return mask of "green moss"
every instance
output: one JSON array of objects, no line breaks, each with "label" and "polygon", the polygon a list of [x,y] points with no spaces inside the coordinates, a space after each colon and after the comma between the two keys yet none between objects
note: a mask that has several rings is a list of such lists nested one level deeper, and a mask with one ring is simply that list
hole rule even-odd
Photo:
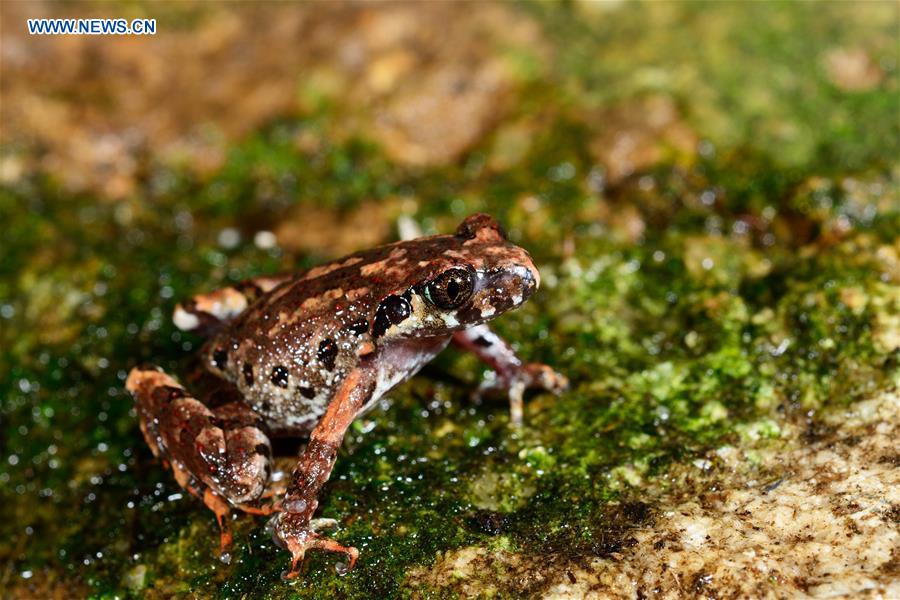
[{"label": "green moss", "polygon": [[[886,167],[897,156],[895,126],[867,127],[866,122],[895,123],[896,66],[883,61],[884,84],[861,94],[839,93],[799,49],[855,43],[881,57],[881,16],[871,16],[875,34],[867,39],[863,16],[843,28],[844,8],[777,5],[771,25],[752,8],[673,5],[655,12],[645,5],[603,16],[533,6],[559,53],[558,74],[524,63],[522,102],[460,165],[415,169],[393,165],[369,140],[336,136],[331,120],[341,109],[321,80],[303,92],[314,112],[307,118],[275,123],[234,147],[223,169],[205,179],[177,169],[158,172],[139,194],[115,205],[67,193],[50,180],[27,180],[0,190],[0,217],[7,229],[0,269],[0,395],[2,399],[0,497],[9,517],[0,523],[0,557],[13,573],[41,569],[86,582],[97,596],[165,597],[191,590],[199,596],[384,597],[402,593],[409,568],[431,564],[438,553],[477,543],[538,555],[606,556],[621,543],[621,527],[648,519],[647,506],[610,502],[635,496],[674,461],[687,460],[712,447],[778,436],[784,423],[898,383],[897,352],[886,335],[899,317],[890,257],[897,254],[896,172]],[[353,428],[322,498],[321,514],[339,520],[338,539],[361,549],[360,567],[342,578],[335,573],[333,556],[311,555],[302,581],[288,587],[279,580],[288,559],[270,541],[261,518],[236,520],[236,544],[230,565],[215,560],[216,524],[201,504],[185,496],[144,445],[122,382],[131,365],[150,360],[181,373],[202,341],[174,330],[167,317],[177,299],[245,277],[313,263],[315,256],[259,249],[247,240],[305,207],[333,209],[335,217],[368,201],[399,197],[426,232],[450,231],[462,215],[481,209],[496,215],[540,263],[544,287],[522,310],[495,323],[529,360],[549,362],[570,377],[573,389],[560,397],[532,396],[522,430],[510,430],[503,399],[473,403],[468,396],[484,369],[473,358],[448,353],[391,395],[394,403]],[[674,164],[665,160],[605,190],[598,183],[586,113],[612,102],[627,102],[649,90],[674,94],[697,133],[720,148]],[[507,123],[526,127],[528,143],[509,169],[490,168],[490,156],[522,133],[503,134]],[[792,90],[776,76],[793,57],[801,61],[800,89]],[[232,249],[219,246],[217,236],[224,227],[238,227],[245,240]],[[628,213],[644,227],[637,237],[615,217]],[[672,20],[683,20],[692,35],[674,39]],[[761,74],[775,61],[774,83]],[[795,128],[785,139],[780,122]]]},{"label": "green moss", "polygon": [[[878,164],[888,167],[900,151],[895,105],[891,95],[897,91],[896,32],[897,7],[883,3],[855,4],[837,1],[824,6],[793,3],[728,3],[713,9],[701,1],[662,8],[649,3],[617,9],[586,2],[569,4],[564,11],[536,2],[525,6],[541,13],[546,29],[561,54],[554,75],[563,79],[563,87],[578,105],[601,105],[628,100],[640,94],[664,92],[676,97],[691,122],[714,146],[730,152],[749,143],[768,158],[774,168],[763,175],[762,184],[792,178],[795,169],[856,170]],[[854,91],[841,90],[828,70],[828,55],[835,50],[864,48],[881,73],[881,84]]]}]

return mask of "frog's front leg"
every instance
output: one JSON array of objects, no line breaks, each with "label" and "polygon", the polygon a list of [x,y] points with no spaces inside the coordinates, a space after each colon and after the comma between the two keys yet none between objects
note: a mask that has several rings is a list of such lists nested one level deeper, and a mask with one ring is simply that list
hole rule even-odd
[{"label": "frog's front leg", "polygon": [[292,473],[290,483],[282,502],[282,512],[274,517],[273,536],[276,542],[291,552],[292,558],[291,569],[282,576],[287,580],[298,576],[298,567],[308,549],[316,549],[344,553],[348,559],[348,570],[353,568],[358,556],[358,549],[351,547],[346,547],[331,539],[318,535],[311,526],[311,520],[318,506],[318,493],[329,478],[346,431],[353,420],[370,400],[376,388],[377,376],[371,355],[362,358],[358,366],[345,377],[330,403],[326,412],[312,432],[308,443]]},{"label": "frog's front leg", "polygon": [[258,298],[291,278],[291,274],[286,273],[268,276],[261,276],[244,280],[232,286],[221,288],[208,293],[195,295],[185,302],[177,304],[173,314],[173,322],[180,330],[193,332],[203,335],[211,335],[220,329],[222,325],[232,320],[239,315]]},{"label": "frog's front leg", "polygon": [[231,542],[228,520],[232,507],[256,514],[270,514],[275,507],[256,507],[256,501],[262,496],[270,474],[271,448],[260,418],[251,408],[241,402],[228,401],[213,408],[195,398],[173,378],[154,366],[132,368],[125,386],[135,399],[141,429],[154,455],[163,459],[173,470],[176,480],[182,487],[201,499],[215,513],[221,529],[220,550],[224,554]]},{"label": "frog's front leg", "polygon": [[512,347],[486,325],[482,324],[453,334],[453,342],[456,346],[473,353],[495,371],[494,378],[486,380],[479,389],[480,391],[499,390],[508,392],[510,403],[510,423],[516,427],[521,424],[523,416],[523,396],[526,389],[534,388],[546,390],[558,394],[568,388],[568,379],[548,366],[540,363],[525,363],[515,353]]}]

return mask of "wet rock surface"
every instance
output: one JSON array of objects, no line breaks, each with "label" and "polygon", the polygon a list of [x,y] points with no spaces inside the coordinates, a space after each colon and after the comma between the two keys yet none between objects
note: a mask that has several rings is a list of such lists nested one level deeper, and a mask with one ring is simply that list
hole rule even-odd
[{"label": "wet rock surface", "polygon": [[[203,174],[222,166],[229,143],[278,118],[305,113],[320,103],[340,102],[345,134],[371,134],[399,164],[440,165],[457,159],[479,141],[499,117],[503,97],[517,79],[512,67],[499,58],[497,50],[512,43],[522,47],[540,41],[536,24],[496,4],[477,14],[442,2],[425,9],[406,2],[376,7],[347,2],[327,12],[307,7],[237,7],[221,9],[195,2],[164,15],[157,35],[143,38],[76,36],[59,39],[30,37],[23,27],[11,27],[4,39],[1,55],[8,74],[0,96],[6,106],[4,143],[23,147],[28,169],[52,172],[74,190],[90,190],[116,199],[133,193],[147,172],[158,163],[187,166]],[[12,4],[4,6],[4,18],[18,24],[29,18],[56,16],[55,3]],[[106,13],[97,5],[80,5],[70,17],[99,17]],[[134,16],[154,16],[151,6],[133,7]]]},{"label": "wet rock surface", "polygon": [[[583,4],[504,5],[343,3],[327,10],[272,4],[255,11],[202,4],[131,4],[114,16],[158,18],[155,38],[26,36],[25,17],[110,16],[103,4],[3,3],[0,60],[0,219],[5,225],[0,270],[0,542],[0,587],[14,597],[390,597],[883,596],[898,595],[897,461],[900,250],[896,29],[899,7],[890,3],[795,5]],[[350,430],[317,516],[337,519],[336,539],[361,549],[357,569],[339,576],[332,556],[310,553],[302,579],[288,586],[279,578],[287,563],[259,518],[238,517],[230,563],[216,560],[216,521],[182,490],[145,447],[123,382],[130,366],[149,360],[183,376],[204,340],[175,330],[168,317],[179,299],[251,276],[298,268],[405,235],[452,231],[463,215],[488,211],[534,256],[543,287],[521,310],[497,320],[497,329],[533,360],[552,363],[574,383],[564,396],[529,395],[524,429],[511,431],[504,403],[469,396],[485,372],[471,357],[447,352]],[[276,448],[282,470],[303,441],[290,439]]]},{"label": "wet rock surface", "polygon": [[687,465],[670,468],[666,489],[644,489],[643,500],[653,504],[653,518],[625,524],[614,551],[603,557],[580,559],[553,553],[539,560],[496,543],[462,548],[441,554],[433,566],[413,570],[406,581],[414,597],[436,587],[466,597],[487,594],[532,595],[545,598],[602,598],[711,596],[790,597],[895,597],[900,591],[898,511],[900,507],[900,472],[896,442],[900,425],[900,397],[894,390],[826,416],[820,426],[827,429],[811,438],[801,427],[789,428],[776,443],[721,447]]}]

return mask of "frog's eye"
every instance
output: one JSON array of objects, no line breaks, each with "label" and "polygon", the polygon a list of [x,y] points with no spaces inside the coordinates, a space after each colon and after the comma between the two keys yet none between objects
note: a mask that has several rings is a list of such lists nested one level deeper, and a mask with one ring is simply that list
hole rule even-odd
[{"label": "frog's eye", "polygon": [[451,309],[459,307],[471,297],[474,289],[474,275],[471,270],[463,268],[452,268],[445,271],[425,286],[425,297],[434,305],[443,309]]}]

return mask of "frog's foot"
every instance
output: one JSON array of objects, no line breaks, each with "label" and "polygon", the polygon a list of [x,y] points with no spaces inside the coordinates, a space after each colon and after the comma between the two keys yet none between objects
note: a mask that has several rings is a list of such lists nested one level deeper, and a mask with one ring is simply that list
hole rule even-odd
[{"label": "frog's foot", "polygon": [[523,397],[526,389],[540,389],[558,394],[568,388],[568,379],[548,366],[537,363],[525,363],[517,356],[512,347],[495,333],[486,325],[482,324],[454,333],[453,343],[461,348],[474,354],[494,370],[474,395],[479,398],[484,392],[495,391],[507,392],[510,400],[510,421],[513,426],[521,425],[523,413]]},{"label": "frog's foot", "polygon": [[557,395],[568,389],[569,383],[567,378],[546,365],[538,363],[528,363],[521,365],[508,367],[500,371],[496,371],[482,383],[478,390],[478,395],[490,392],[506,392],[510,402],[510,423],[514,426],[521,426],[523,419],[523,399],[525,390],[534,389],[548,391]]},{"label": "frog's foot", "polygon": [[229,322],[239,315],[260,296],[291,278],[289,273],[270,276],[262,276],[245,280],[230,287],[226,287],[204,294],[198,294],[186,301],[177,305],[173,315],[173,322],[181,330],[194,332],[203,335],[212,335],[225,323]]},{"label": "frog's foot", "polygon": [[296,578],[300,573],[299,568],[305,556],[306,550],[315,549],[344,554],[347,558],[347,564],[338,564],[338,571],[344,573],[353,569],[358,558],[358,551],[355,547],[344,546],[332,539],[319,535],[316,531],[325,528],[330,528],[337,523],[331,519],[317,519],[309,520],[304,513],[281,513],[274,518],[273,529],[273,539],[276,544],[290,551],[292,558],[290,569],[282,574],[283,580],[290,580]]},{"label": "frog's foot", "polygon": [[250,512],[270,514],[279,508],[276,502],[267,507],[258,505],[270,475],[271,447],[258,415],[247,406],[237,402],[231,402],[211,409],[192,396],[174,379],[155,366],[133,368],[126,382],[126,388],[134,396],[141,429],[154,454],[170,465],[178,483],[192,494],[201,498],[215,514],[222,531],[220,548],[224,554],[232,540],[228,525],[232,506]]}]

